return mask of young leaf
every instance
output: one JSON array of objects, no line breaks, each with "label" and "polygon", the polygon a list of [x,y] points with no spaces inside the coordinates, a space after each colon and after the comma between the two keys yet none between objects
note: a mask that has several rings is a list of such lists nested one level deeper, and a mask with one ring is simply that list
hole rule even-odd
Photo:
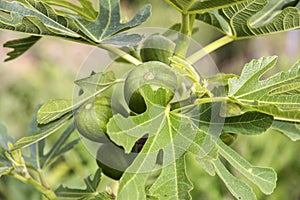
[{"label": "young leaf", "polygon": [[46,124],[57,119],[58,119],[64,115],[72,111],[73,105],[73,104],[72,100],[64,99],[57,99],[53,100],[50,100],[42,106],[39,110],[37,114],[37,120],[39,124]]},{"label": "young leaf", "polygon": [[289,122],[285,121],[275,120],[273,123],[271,128],[280,132],[287,136],[292,140],[295,141],[300,140],[300,123],[298,122]]},{"label": "young leaf", "polygon": [[258,186],[263,193],[266,194],[271,194],[275,188],[276,187],[277,175],[273,168],[260,167],[254,166],[249,163],[233,150],[222,142],[220,139],[217,144],[220,155],[221,155],[234,167],[248,179]]},{"label": "young leaf", "polygon": [[37,120],[39,124],[47,124],[62,117],[67,114],[72,114],[72,111],[77,108],[90,99],[98,95],[103,93],[118,82],[115,78],[114,73],[110,71],[107,72],[95,74],[83,79],[74,82],[81,87],[85,93],[82,95],[74,99],[73,101],[68,99],[59,99],[51,100],[45,103],[39,110],[37,114]]},{"label": "young leaf", "polygon": [[24,137],[20,139],[17,141],[16,142],[11,150],[12,151],[18,150],[18,149],[26,147],[32,144],[40,141],[47,137],[56,131],[68,122],[72,114],[69,113],[69,114],[64,115],[63,117],[56,121],[55,121],[43,126],[35,132],[32,136]]},{"label": "young leaf", "polygon": [[4,44],[3,47],[11,48],[15,49],[7,54],[9,57],[4,60],[5,62],[8,61],[12,60],[20,56],[21,55],[34,45],[41,37],[39,36],[30,36],[28,37],[9,41]]},{"label": "young leaf", "polygon": [[193,0],[189,1],[185,0],[166,0],[167,2],[181,12],[185,14],[192,14],[201,13],[209,11],[227,7],[240,3],[247,0],[209,0],[205,1],[197,0]]},{"label": "young leaf", "polygon": [[104,200],[108,199],[112,199],[114,198],[110,196],[104,192],[99,192],[97,189],[101,179],[101,169],[99,168],[96,172],[93,177],[93,179],[91,179],[91,175],[84,179],[84,180],[86,187],[85,189],[74,189],[62,186],[62,185],[55,191],[56,195],[61,199],[74,199],[78,200],[83,199],[104,199]]},{"label": "young leaf", "polygon": [[[300,26],[300,13],[298,9],[294,7],[287,7],[279,12],[274,16],[269,16],[269,12],[260,12],[264,7],[268,5],[269,10],[272,10],[274,6],[278,6],[274,3],[272,8],[268,3],[271,2],[272,3],[278,0],[248,0],[241,3],[231,6],[227,8],[223,8],[212,12],[201,13],[197,14],[196,19],[211,25],[218,29],[225,34],[235,39],[240,39],[253,37],[271,34],[285,31],[298,29]],[[263,19],[268,22],[262,24],[257,22],[254,24],[251,23],[252,16],[256,16],[256,21],[259,17],[259,19]]]},{"label": "young leaf", "polygon": [[215,170],[218,175],[222,180],[233,196],[237,198],[239,200],[255,200],[257,199],[255,194],[254,193],[252,188],[247,184],[235,177],[230,173],[219,159],[213,161],[213,164],[215,168]]},{"label": "young leaf", "polygon": [[300,94],[293,91],[298,87],[300,79],[300,61],[295,64],[289,71],[278,73],[269,78],[264,80],[259,80],[264,73],[275,65],[277,58],[278,57],[272,56],[270,57],[264,57],[258,60],[254,60],[245,65],[240,78],[235,78],[229,79],[229,96],[244,105],[249,106],[255,109],[273,116],[277,119],[291,121],[295,120],[299,122],[300,118],[299,107],[300,109]]}]

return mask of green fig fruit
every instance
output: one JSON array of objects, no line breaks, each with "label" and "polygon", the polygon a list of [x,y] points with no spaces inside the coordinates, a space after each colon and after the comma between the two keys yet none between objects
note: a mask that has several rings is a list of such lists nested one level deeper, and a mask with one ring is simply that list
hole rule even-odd
[{"label": "green fig fruit", "polygon": [[113,179],[118,180],[120,179],[123,173],[131,164],[135,158],[137,154],[135,153],[126,154],[123,149],[110,142],[111,143],[106,143],[101,145],[99,148],[97,152],[97,163],[100,168],[101,168],[103,173],[107,176]]},{"label": "green fig fruit", "polygon": [[75,124],[78,131],[81,135],[93,141],[102,143],[105,142],[109,141],[106,135],[106,125],[111,117],[113,116],[110,101],[110,99],[106,97],[96,97],[96,98],[89,101],[85,104],[80,107],[79,109],[75,111],[74,118]]},{"label": "green fig fruit", "polygon": [[144,42],[142,47],[140,51],[140,55],[143,61],[143,62],[154,61],[159,61],[169,65],[170,62],[169,57],[172,57],[175,50],[175,46],[176,46],[174,42],[168,38],[161,35],[150,35]]},{"label": "green fig fruit", "polygon": [[139,114],[145,111],[147,102],[150,103],[165,106],[173,99],[177,86],[177,77],[174,71],[167,65],[161,62],[155,61],[149,61],[138,66],[130,71],[125,81],[124,88],[124,93],[127,104],[132,111]]}]

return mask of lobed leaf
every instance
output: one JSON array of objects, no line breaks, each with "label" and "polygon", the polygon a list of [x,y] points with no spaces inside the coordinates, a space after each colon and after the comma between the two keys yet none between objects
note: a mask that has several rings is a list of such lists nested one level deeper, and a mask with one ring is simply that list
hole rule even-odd
[{"label": "lobed leaf", "polygon": [[209,0],[205,1],[197,0],[166,0],[167,2],[181,12],[185,14],[192,14],[201,13],[222,8],[228,7],[242,2],[246,0]]},{"label": "lobed leaf", "polygon": [[[30,0],[20,0],[12,2],[6,1],[0,1],[0,12],[6,14],[0,15],[0,29],[6,29],[31,34],[37,37],[44,36],[54,36],[66,39],[73,40],[77,42],[86,43],[93,45],[106,44],[112,44],[129,46],[134,44],[142,39],[140,35],[136,34],[128,35],[124,34],[116,35],[124,31],[139,25],[146,21],[150,15],[151,6],[147,5],[140,9],[136,15],[128,22],[122,22],[120,15],[120,4],[119,0],[99,0],[100,13],[95,17],[96,12],[92,7],[91,2],[84,0],[79,0],[81,7],[64,0],[55,1],[49,0],[38,1]],[[14,57],[12,56],[6,60],[10,60],[23,53],[28,49],[36,42],[31,37],[31,41],[27,41],[25,48],[15,48]],[[51,7],[50,5],[59,6],[72,11],[78,14],[63,13]],[[12,48],[12,45],[7,46]]]},{"label": "lobed leaf", "polygon": [[[234,39],[239,39],[248,38],[266,35],[290,30],[294,30],[300,28],[300,14],[299,10],[295,7],[289,6],[285,8],[286,3],[281,1],[273,0],[247,0],[229,7],[220,9],[210,12],[201,13],[197,14],[196,19],[213,26],[225,34]],[[282,10],[277,8],[281,5]],[[278,12],[271,12],[275,10],[278,10]]]},{"label": "lobed leaf", "polygon": [[255,200],[257,199],[255,194],[254,194],[253,190],[250,186],[239,179],[235,177],[230,173],[219,159],[213,161],[213,164],[218,175],[222,180],[225,184],[228,189],[231,193],[232,195],[238,199],[245,200]]},{"label": "lobed leaf", "polygon": [[300,62],[297,62],[289,71],[278,73],[267,79],[260,80],[262,75],[268,70],[274,66],[277,60],[277,56],[272,56],[270,57],[264,57],[258,60],[254,60],[245,65],[240,78],[235,78],[229,79],[229,96],[233,98],[243,105],[251,107],[259,111],[272,115],[277,119],[291,121],[295,120],[299,122],[300,118],[299,108],[300,110],[300,95],[297,89],[300,81]]},{"label": "lobed leaf", "polygon": [[[147,110],[142,114],[136,116],[124,117],[118,114],[111,118],[107,126],[107,131],[110,139],[119,145],[124,147],[126,152],[130,152],[136,141],[147,134],[148,138],[141,151],[132,164],[126,171],[122,177],[120,183],[118,195],[118,199],[146,199],[145,184],[155,164],[159,151],[163,150],[163,163],[161,176],[150,190],[151,196],[164,197],[165,194],[168,194],[170,199],[189,199],[189,191],[191,187],[189,182],[184,183],[179,179],[187,180],[184,170],[183,162],[181,158],[192,142],[195,135],[195,131],[190,120],[174,113],[170,112],[169,106],[164,107],[147,102]],[[163,177],[167,176],[168,172],[174,174],[173,178],[166,182],[162,181]],[[159,99],[164,96],[163,92],[159,92],[155,98]],[[185,136],[190,134],[191,137]],[[158,189],[163,187],[166,189]]]},{"label": "lobed leaf", "polygon": [[298,122],[289,122],[285,121],[275,120],[273,123],[271,128],[280,132],[287,136],[292,140],[295,141],[300,140],[300,123]]},{"label": "lobed leaf", "polygon": [[233,150],[222,142],[223,141],[219,140],[217,146],[218,144],[218,148],[220,155],[221,155],[234,167],[242,174],[248,179],[258,186],[263,193],[266,194],[271,194],[275,188],[276,186],[277,176],[275,171],[271,168],[253,166],[244,159]]},{"label": "lobed leaf", "polygon": [[4,47],[11,48],[15,49],[7,54],[9,57],[4,60],[5,62],[8,61],[12,60],[20,56],[35,44],[41,37],[39,36],[29,36],[29,37],[13,40],[7,42],[2,46]]},{"label": "lobed leaf", "polygon": [[[95,19],[97,17],[98,13],[94,8],[91,1],[89,0],[78,0],[79,6],[69,1],[65,0],[41,0],[44,2],[50,5],[51,5],[62,8],[63,9],[59,10],[57,9],[58,13],[59,11],[65,14],[75,15],[76,14],[86,19],[91,21]],[[67,12],[66,9],[70,11],[71,12]]]}]

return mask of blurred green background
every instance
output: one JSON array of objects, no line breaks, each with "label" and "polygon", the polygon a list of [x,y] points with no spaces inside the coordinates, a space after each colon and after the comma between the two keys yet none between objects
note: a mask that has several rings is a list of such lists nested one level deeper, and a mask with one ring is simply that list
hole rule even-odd
[{"label": "blurred green background", "polygon": [[[85,45],[51,38],[44,38],[28,52],[20,58],[6,63],[2,62],[10,49],[0,48],[0,122],[6,125],[9,134],[17,139],[26,134],[34,110],[37,105],[53,98],[72,98],[73,82],[80,67],[93,48]],[[261,194],[258,189],[254,187],[259,200],[300,200],[300,142],[293,142],[278,132],[269,132],[259,136],[249,137],[239,136],[233,147],[250,162],[256,165],[269,166],[274,168],[278,174],[277,188],[272,195],[268,196]],[[300,31],[294,31],[287,33],[283,33],[265,37],[234,42],[212,53],[212,57],[221,72],[239,74],[244,64],[255,58],[272,55],[279,55],[279,60],[277,66],[269,74],[287,69],[300,58]],[[96,164],[94,160],[85,150],[82,144],[79,144],[74,151],[70,152],[57,162],[50,172],[54,174],[47,179],[48,183],[55,187],[60,183],[83,186],[75,180],[79,180],[94,172],[96,168]],[[203,171],[193,159],[189,158],[187,171],[194,185],[192,193],[194,200],[229,200],[233,198],[220,180],[216,177],[211,177]],[[167,28],[180,20],[180,15],[170,7],[162,0],[121,0],[123,10],[122,14],[124,18],[130,18],[137,9],[146,3],[153,3],[153,14],[149,21],[141,27],[162,27]],[[28,186],[8,177],[1,177],[0,182],[0,200],[17,200],[40,199],[43,198]],[[202,23],[197,22],[200,31],[192,37],[203,46],[220,37],[221,35]],[[1,46],[6,41],[23,36],[17,33],[0,30],[0,42]]]}]

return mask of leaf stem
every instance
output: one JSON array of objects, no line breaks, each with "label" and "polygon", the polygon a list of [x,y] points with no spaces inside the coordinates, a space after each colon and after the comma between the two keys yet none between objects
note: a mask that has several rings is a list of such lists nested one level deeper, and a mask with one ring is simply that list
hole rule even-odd
[{"label": "leaf stem", "polygon": [[137,66],[138,65],[142,64],[142,62],[136,58],[132,56],[126,52],[122,50],[112,46],[103,44],[101,44],[97,46],[103,49],[107,50],[113,53],[114,53],[127,61]]},{"label": "leaf stem", "polygon": [[37,182],[31,178],[26,178],[20,175],[15,173],[13,173],[9,174],[9,175],[23,182],[24,183],[26,183],[32,186],[40,192],[46,197],[50,200],[56,200],[57,198],[56,194],[53,191],[46,188],[42,186]]},{"label": "leaf stem", "polygon": [[189,57],[187,59],[188,62],[192,64],[195,63],[202,58],[208,54],[221,47],[233,41],[234,39],[231,37],[226,35],[210,44],[206,46]]}]

